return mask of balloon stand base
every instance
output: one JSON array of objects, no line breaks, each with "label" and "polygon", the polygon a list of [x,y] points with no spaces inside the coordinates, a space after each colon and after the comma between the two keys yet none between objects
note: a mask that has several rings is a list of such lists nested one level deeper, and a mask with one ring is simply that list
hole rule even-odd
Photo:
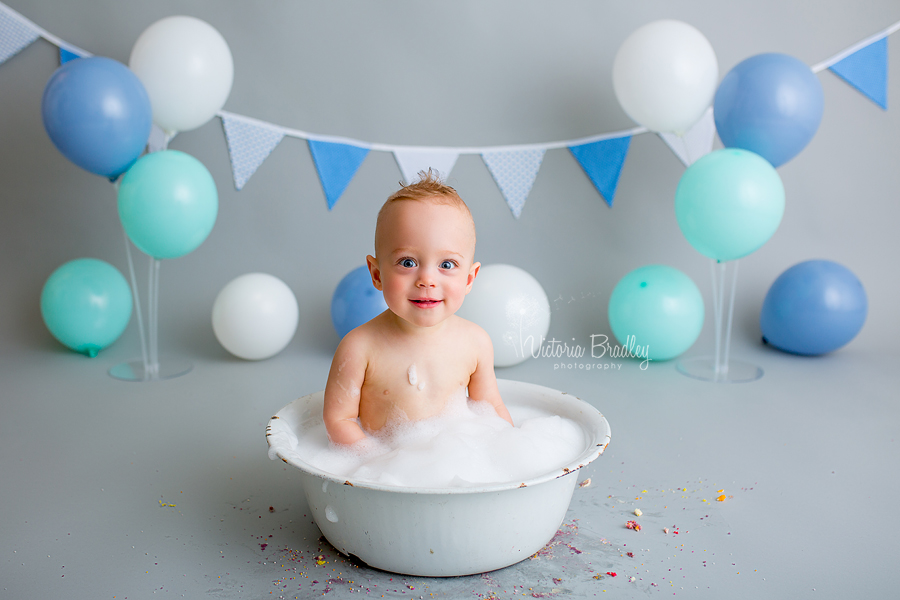
[{"label": "balloon stand base", "polygon": [[763,369],[753,364],[738,360],[730,360],[727,365],[720,364],[717,373],[714,357],[697,357],[681,360],[676,363],[676,370],[684,375],[699,380],[718,383],[743,383],[750,382],[760,379],[763,375]]},{"label": "balloon stand base", "polygon": [[109,369],[108,373],[112,378],[125,381],[136,382],[156,381],[176,378],[186,374],[191,371],[193,367],[192,363],[185,359],[174,357],[164,356],[159,359],[158,365],[147,365],[146,370],[143,360],[139,358],[115,365]]}]

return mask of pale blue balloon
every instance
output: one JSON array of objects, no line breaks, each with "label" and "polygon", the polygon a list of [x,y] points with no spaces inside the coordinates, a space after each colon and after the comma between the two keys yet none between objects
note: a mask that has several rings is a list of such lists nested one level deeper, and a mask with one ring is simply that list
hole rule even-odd
[{"label": "pale blue balloon", "polygon": [[817,131],[823,115],[824,95],[820,81],[808,65],[796,58],[780,53],[765,53],[748,58],[737,65],[724,77],[717,90],[714,101],[714,115],[717,131],[724,145],[749,150],[762,156],[776,167],[786,163],[807,146]]},{"label": "pale blue balloon", "polygon": [[218,195],[214,180],[204,165],[194,157],[180,151],[166,150],[148,154],[139,159],[122,177],[118,195],[119,216],[128,236],[141,251],[158,259],[176,258],[190,253],[203,243],[213,228],[218,212]]},{"label": "pale blue balloon", "polygon": [[141,81],[128,67],[112,59],[104,57],[85,57],[72,60],[59,67],[49,80],[43,93],[41,109],[44,126],[51,140],[61,153],[77,165],[91,172],[114,179],[129,168],[139,157],[147,143],[152,124],[152,113],[150,99]]},{"label": "pale blue balloon", "polygon": [[819,355],[833,351],[847,344],[856,336],[863,326],[867,316],[868,304],[866,293],[860,281],[849,269],[835,262],[824,260],[810,260],[794,265],[782,273],[774,282],[765,296],[760,315],[760,324],[764,341],[786,352],[804,355]]},{"label": "pale blue balloon", "polygon": [[353,270],[342,279],[336,288],[331,301],[331,316],[333,325],[338,334],[342,338],[351,330],[365,323],[383,312],[388,308],[381,291],[374,287],[367,265],[363,265]]},{"label": "pale blue balloon", "polygon": [[50,276],[43,287],[40,303],[42,317],[48,329],[64,346],[92,357],[119,338],[130,320],[132,309],[132,296],[130,288],[122,274],[110,264],[97,259],[83,258],[64,263]]},{"label": "pale blue balloon", "polygon": [[785,191],[779,175],[770,163],[755,153],[740,149],[726,148],[709,153],[692,164],[683,174],[677,188],[675,198],[675,212],[679,227],[690,244],[700,253],[721,262],[737,259],[756,251],[775,233],[782,219],[785,203]]},{"label": "pale blue balloon", "polygon": [[608,316],[611,329],[620,345],[634,348],[632,354],[637,354],[637,348],[648,349],[647,356],[654,361],[668,360],[677,357],[691,347],[698,337],[702,328],[704,319],[704,303],[701,293],[692,279],[677,269],[663,265],[648,265],[631,271],[618,282],[611,295],[608,306]]}]

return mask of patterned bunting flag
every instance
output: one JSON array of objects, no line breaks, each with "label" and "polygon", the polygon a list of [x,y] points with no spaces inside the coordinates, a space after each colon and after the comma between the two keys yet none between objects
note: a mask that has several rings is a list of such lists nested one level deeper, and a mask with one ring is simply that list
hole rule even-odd
[{"label": "patterned bunting flag", "polygon": [[631,136],[625,136],[569,147],[570,151],[579,163],[607,204],[612,207],[619,178],[630,144]]},{"label": "patterned bunting flag", "polygon": [[887,109],[887,70],[888,50],[887,37],[883,37],[853,53],[829,67],[835,73],[877,104],[883,109]]},{"label": "patterned bunting flag", "polygon": [[284,137],[283,130],[257,121],[240,118],[229,114],[220,114],[225,134],[231,162],[234,182],[236,190],[240,191],[259,167]]},{"label": "patterned bunting flag", "polygon": [[0,65],[35,41],[40,35],[40,31],[29,21],[5,5],[0,4]]},{"label": "patterned bunting flag", "polygon": [[446,180],[459,156],[457,152],[449,152],[441,150],[421,149],[410,150],[406,149],[396,149],[393,153],[403,176],[404,181],[407,185],[417,180],[419,171],[426,171],[430,168],[437,173],[442,180]]},{"label": "patterned bunting flag", "polygon": [[482,153],[482,158],[498,186],[515,218],[519,218],[540,167],[545,151],[541,149],[528,149],[530,150],[488,152]]},{"label": "patterned bunting flag", "polygon": [[368,153],[368,149],[363,147],[340,143],[318,141],[309,139],[308,143],[326,198],[329,210],[331,210],[344,191]]},{"label": "patterned bunting flag", "polygon": [[689,166],[703,156],[711,152],[716,134],[715,124],[712,107],[710,107],[693,127],[682,136],[671,133],[660,133],[659,136],[685,165]]}]

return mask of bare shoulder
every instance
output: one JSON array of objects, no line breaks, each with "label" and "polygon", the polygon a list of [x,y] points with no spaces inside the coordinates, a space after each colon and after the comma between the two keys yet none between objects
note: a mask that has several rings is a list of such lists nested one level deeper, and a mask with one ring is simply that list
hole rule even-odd
[{"label": "bare shoulder", "polygon": [[355,328],[346,334],[340,342],[336,351],[335,356],[348,354],[357,356],[364,355],[368,355],[378,337],[378,327],[372,324],[374,320],[366,323]]},{"label": "bare shoulder", "polygon": [[479,350],[479,352],[488,351],[493,355],[493,346],[492,341],[488,333],[480,326],[475,323],[457,316],[458,322],[459,333],[471,341],[472,345],[476,346]]}]

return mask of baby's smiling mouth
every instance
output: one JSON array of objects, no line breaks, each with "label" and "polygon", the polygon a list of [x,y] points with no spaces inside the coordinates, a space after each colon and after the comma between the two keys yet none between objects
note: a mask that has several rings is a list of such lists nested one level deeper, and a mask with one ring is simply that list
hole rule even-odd
[{"label": "baby's smiling mouth", "polygon": [[426,298],[421,298],[417,299],[410,299],[410,301],[417,306],[424,308],[432,307],[437,305],[442,301],[438,299]]}]

